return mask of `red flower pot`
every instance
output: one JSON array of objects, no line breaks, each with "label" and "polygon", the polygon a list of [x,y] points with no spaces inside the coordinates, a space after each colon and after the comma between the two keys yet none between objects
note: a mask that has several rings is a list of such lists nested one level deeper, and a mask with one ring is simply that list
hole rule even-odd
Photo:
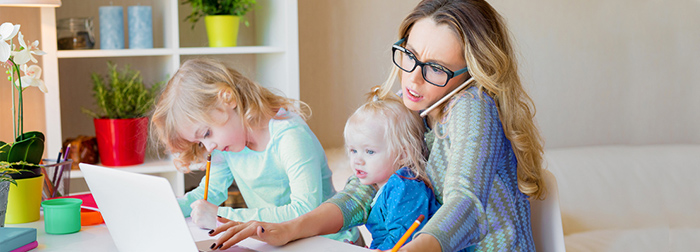
[{"label": "red flower pot", "polygon": [[126,166],[140,164],[144,162],[147,140],[148,118],[146,117],[130,119],[94,119],[94,122],[99,153],[102,165],[109,166]]}]

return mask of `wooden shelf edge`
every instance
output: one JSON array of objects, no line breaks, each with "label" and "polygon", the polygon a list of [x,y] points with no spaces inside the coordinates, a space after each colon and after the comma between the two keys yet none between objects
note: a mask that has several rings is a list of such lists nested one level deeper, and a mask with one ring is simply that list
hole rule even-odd
[{"label": "wooden shelf edge", "polygon": [[61,59],[70,58],[89,58],[112,57],[130,57],[163,56],[169,56],[178,54],[183,55],[209,55],[232,54],[256,54],[279,53],[285,52],[284,48],[269,46],[241,46],[239,47],[226,47],[222,48],[202,47],[188,47],[176,49],[163,48],[149,49],[132,49],[110,50],[93,49],[91,50],[59,50],[57,53],[57,58]]},{"label": "wooden shelf edge", "polygon": [[175,50],[164,48],[157,48],[153,49],[131,49],[109,50],[94,49],[90,50],[60,50],[57,52],[57,56],[59,59],[66,58],[85,58],[108,57],[122,57],[145,56],[168,56],[174,54]]},{"label": "wooden shelf edge", "polygon": [[277,53],[281,53],[285,51],[282,47],[266,46],[238,46],[236,47],[186,47],[178,49],[178,52],[182,55],[207,55],[230,54],[254,54]]},{"label": "wooden shelf edge", "polygon": [[[148,160],[142,164],[130,166],[110,167],[109,168],[117,169],[130,172],[148,174],[159,173],[174,172],[178,172],[174,166],[171,160],[158,160],[148,161]],[[81,170],[71,170],[70,175],[70,179],[77,178],[83,178],[84,176]],[[96,165],[101,165],[100,163]]]}]

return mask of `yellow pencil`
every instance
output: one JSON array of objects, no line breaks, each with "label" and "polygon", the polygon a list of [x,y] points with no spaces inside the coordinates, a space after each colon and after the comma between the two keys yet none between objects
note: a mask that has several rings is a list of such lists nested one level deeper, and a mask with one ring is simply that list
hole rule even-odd
[{"label": "yellow pencil", "polygon": [[417,219],[409,228],[396,244],[391,250],[391,252],[395,252],[398,251],[401,247],[412,234],[418,227],[424,219],[424,215],[421,214]]},{"label": "yellow pencil", "polygon": [[211,159],[211,155],[210,153],[207,157],[206,167],[205,180],[205,185],[204,200],[206,201],[208,197],[208,189],[210,173]]}]

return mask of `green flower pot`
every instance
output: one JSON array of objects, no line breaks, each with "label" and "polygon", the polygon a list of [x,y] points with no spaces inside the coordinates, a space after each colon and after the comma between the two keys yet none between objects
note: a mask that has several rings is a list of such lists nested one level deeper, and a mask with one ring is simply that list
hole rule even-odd
[{"label": "green flower pot", "polygon": [[226,15],[209,15],[205,17],[205,21],[209,44],[210,47],[235,47],[237,44],[237,40],[240,20],[240,16]]}]

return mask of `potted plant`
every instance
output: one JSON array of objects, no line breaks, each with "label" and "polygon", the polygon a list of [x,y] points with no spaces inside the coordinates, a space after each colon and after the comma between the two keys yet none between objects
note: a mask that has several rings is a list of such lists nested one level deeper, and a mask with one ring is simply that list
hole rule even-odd
[{"label": "potted plant", "polygon": [[83,108],[84,112],[94,117],[94,122],[99,155],[103,165],[110,166],[125,166],[143,163],[146,149],[148,117],[146,115],[154,104],[156,95],[160,87],[165,82],[157,82],[148,87],[144,83],[139,71],[132,70],[128,65],[122,70],[118,72],[116,63],[108,62],[108,73],[106,79],[96,73],[92,73],[93,89],[93,95],[99,109],[95,112]]},{"label": "potted plant", "polygon": [[[47,92],[44,82],[40,79],[42,69],[36,65],[29,65],[30,61],[37,64],[35,56],[47,54],[38,49],[39,41],[25,41],[23,34],[19,31],[20,25],[7,22],[0,25],[0,64],[8,69],[6,72],[12,87],[12,101],[14,142],[6,143],[0,140],[0,161],[6,169],[10,167],[20,172],[3,173],[2,178],[9,174],[16,183],[9,191],[6,218],[7,223],[24,223],[38,220],[40,216],[40,206],[43,182],[43,176],[39,165],[44,153],[44,134],[37,131],[24,132],[24,101],[23,91],[32,86],[38,87],[43,93]],[[17,36],[18,46],[12,42]]]},{"label": "potted plant", "polygon": [[194,29],[194,24],[204,16],[207,33],[210,47],[229,47],[236,46],[239,25],[241,17],[247,13],[256,3],[256,0],[186,0],[182,3],[189,3],[192,8],[192,13],[185,18],[192,23]]}]

